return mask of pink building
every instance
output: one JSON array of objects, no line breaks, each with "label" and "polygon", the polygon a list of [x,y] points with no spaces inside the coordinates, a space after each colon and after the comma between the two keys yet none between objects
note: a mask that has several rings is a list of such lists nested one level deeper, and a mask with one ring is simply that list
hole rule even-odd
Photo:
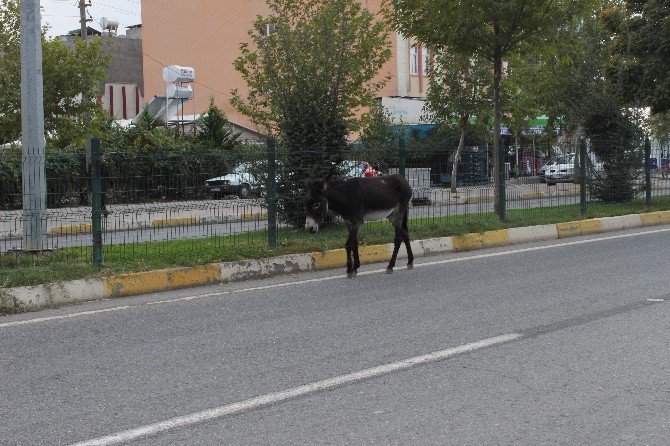
[{"label": "pink building", "polygon": [[[144,69],[144,100],[149,103],[154,96],[164,96],[166,89],[162,74],[164,66],[174,65],[189,66],[195,68],[196,80],[193,86],[194,99],[184,106],[183,113],[190,115],[199,114],[206,109],[212,96],[219,107],[223,109],[231,121],[246,127],[253,126],[246,117],[238,113],[229,103],[231,89],[237,88],[244,96],[247,87],[233,67],[233,61],[238,57],[240,42],[249,41],[248,32],[256,16],[270,13],[264,0],[192,0],[188,3],[181,0],[142,0],[143,65]],[[382,102],[397,119],[409,124],[418,122],[427,88],[426,67],[430,54],[425,47],[413,44],[390,30],[389,35],[392,46],[392,58],[380,69],[379,76],[390,75],[390,80],[382,91],[377,93]],[[361,0],[370,11],[378,14],[382,0]]]}]

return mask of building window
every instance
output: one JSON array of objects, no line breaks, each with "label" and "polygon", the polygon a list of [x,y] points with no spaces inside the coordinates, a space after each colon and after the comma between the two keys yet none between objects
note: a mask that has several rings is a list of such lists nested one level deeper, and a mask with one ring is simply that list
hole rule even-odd
[{"label": "building window", "polygon": [[421,58],[422,64],[422,74],[427,77],[430,73],[430,57],[431,59],[430,50],[426,47],[422,47],[422,56],[421,54],[422,60]]},{"label": "building window", "polygon": [[410,49],[410,75],[418,75],[419,73],[419,60],[418,47],[413,45]]},{"label": "building window", "polygon": [[263,26],[260,31],[261,31],[261,35],[266,36],[268,36],[275,32],[274,31],[275,25],[270,23],[264,25]]}]

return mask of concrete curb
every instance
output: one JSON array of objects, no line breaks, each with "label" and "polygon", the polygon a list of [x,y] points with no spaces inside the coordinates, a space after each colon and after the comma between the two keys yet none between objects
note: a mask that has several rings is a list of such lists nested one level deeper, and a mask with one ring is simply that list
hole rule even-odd
[{"label": "concrete curb", "polygon": [[[122,224],[117,227],[107,230],[116,231],[121,231],[137,229],[185,227],[195,225],[207,223],[234,223],[244,221],[262,220],[267,218],[267,212],[252,212],[244,212],[237,216],[233,216],[221,218],[203,217],[183,217],[156,219],[144,222],[126,223]],[[48,233],[51,235],[67,235],[86,234],[92,232],[92,224],[86,223],[80,224],[65,225],[50,227]],[[0,233],[0,240],[7,236]],[[19,236],[21,232],[17,231],[14,235]]]},{"label": "concrete curb", "polygon": [[[100,279],[77,280],[43,285],[0,289],[0,309],[13,312],[27,311],[81,302],[172,290],[189,287],[241,281],[311,271],[346,267],[346,257],[344,248],[320,252],[288,255],[256,260],[218,263],[188,268],[181,268],[116,275]],[[449,252],[459,252],[538,241],[552,240],[583,235],[637,228],[670,223],[670,210],[650,213],[620,216],[491,231],[412,241],[412,247],[415,257],[420,257]],[[361,264],[387,261],[391,254],[393,243],[359,247]],[[406,251],[402,248],[398,258],[406,258]]]}]

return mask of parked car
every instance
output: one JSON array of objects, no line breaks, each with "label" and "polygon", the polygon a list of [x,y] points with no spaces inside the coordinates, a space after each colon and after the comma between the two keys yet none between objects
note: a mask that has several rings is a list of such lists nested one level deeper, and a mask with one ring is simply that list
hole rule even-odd
[{"label": "parked car", "polygon": [[549,164],[554,162],[553,158],[548,160],[544,161],[540,168],[538,169],[537,174],[540,183],[545,183],[546,181],[546,173],[549,169]]},{"label": "parked car", "polygon": [[347,160],[342,162],[337,165],[341,172],[343,172],[345,178],[368,177],[377,177],[380,173],[371,165],[365,161],[351,161]]},{"label": "parked car", "polygon": [[220,198],[227,195],[236,195],[240,198],[249,198],[253,191],[259,195],[262,187],[262,183],[255,175],[252,163],[240,163],[231,173],[218,177],[209,179],[205,181],[207,194],[213,198]]},{"label": "parked car", "polygon": [[563,155],[551,160],[540,169],[543,173],[544,178],[548,186],[553,185],[559,182],[572,182],[575,178],[574,172],[575,162],[575,156],[574,152],[569,154]]}]

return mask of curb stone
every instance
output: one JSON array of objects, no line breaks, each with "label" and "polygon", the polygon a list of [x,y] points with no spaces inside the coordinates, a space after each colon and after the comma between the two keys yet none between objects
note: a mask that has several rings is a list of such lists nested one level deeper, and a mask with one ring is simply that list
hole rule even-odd
[{"label": "curb stone", "polygon": [[[116,275],[99,279],[86,279],[40,285],[9,288],[0,288],[0,310],[15,312],[29,311],[81,302],[173,290],[190,287],[242,281],[296,273],[345,267],[345,249],[335,249],[326,251],[303,254],[294,254],[262,259],[217,263],[194,267],[169,269]],[[538,241],[553,240],[576,236],[637,228],[670,223],[670,210],[650,213],[616,216],[545,225],[515,228],[411,241],[415,258],[450,252],[459,252]],[[393,243],[359,247],[361,264],[388,260],[392,251]],[[403,248],[397,258],[407,258]]]}]

